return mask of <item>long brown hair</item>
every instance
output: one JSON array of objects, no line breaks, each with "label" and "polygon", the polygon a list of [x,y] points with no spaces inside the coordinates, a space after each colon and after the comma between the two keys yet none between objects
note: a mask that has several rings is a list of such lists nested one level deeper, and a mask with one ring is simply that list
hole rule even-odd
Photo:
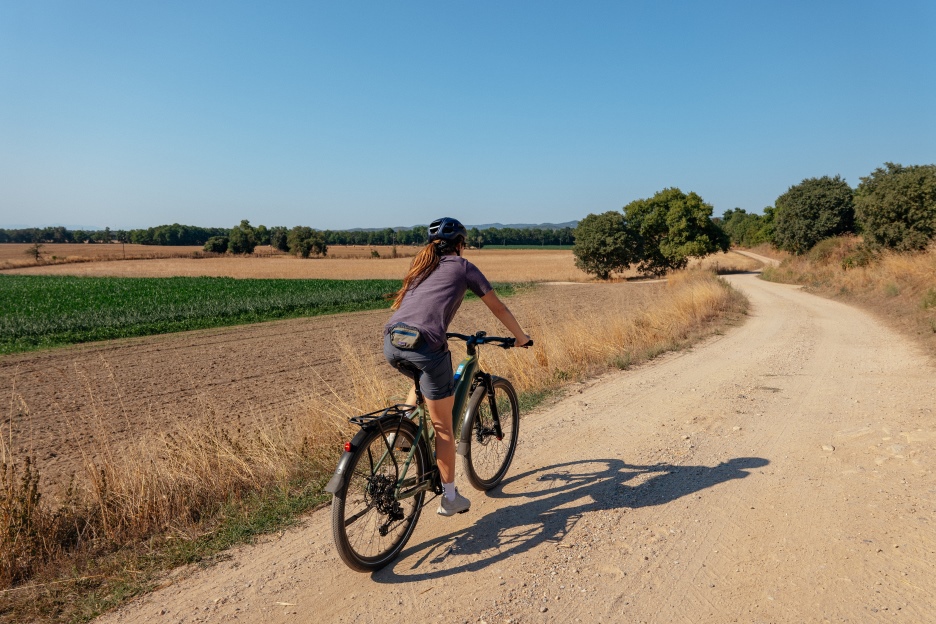
[{"label": "long brown hair", "polygon": [[438,267],[442,256],[457,249],[457,242],[454,248],[449,241],[436,241],[428,243],[414,258],[409,270],[404,279],[402,287],[397,293],[390,309],[397,310],[401,304],[406,293],[420,284]]}]

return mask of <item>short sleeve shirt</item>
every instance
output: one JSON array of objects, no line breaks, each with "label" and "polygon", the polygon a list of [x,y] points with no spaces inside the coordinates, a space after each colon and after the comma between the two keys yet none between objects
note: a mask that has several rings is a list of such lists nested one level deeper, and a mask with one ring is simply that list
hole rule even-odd
[{"label": "short sleeve shirt", "polygon": [[429,347],[442,350],[447,349],[447,340],[445,334],[468,289],[480,298],[492,290],[492,286],[477,267],[460,256],[448,255],[442,257],[438,266],[425,280],[409,290],[405,295],[398,310],[394,313],[385,327],[385,334],[394,324],[401,323],[416,327]]}]

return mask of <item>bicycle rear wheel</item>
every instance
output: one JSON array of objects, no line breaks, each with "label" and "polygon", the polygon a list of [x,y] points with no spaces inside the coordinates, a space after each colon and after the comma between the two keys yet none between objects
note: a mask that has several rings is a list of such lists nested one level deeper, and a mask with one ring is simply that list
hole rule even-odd
[{"label": "bicycle rear wheel", "polygon": [[[516,393],[511,383],[504,378],[492,377],[493,398],[486,393],[480,395],[480,400],[469,405],[470,435],[462,463],[466,477],[474,488],[483,491],[491,490],[503,479],[511,463],[517,444],[519,429],[519,406]],[[498,437],[495,425],[495,411],[491,408],[496,408],[496,414],[502,434]]]},{"label": "bicycle rear wheel", "polygon": [[406,488],[413,487],[425,479],[428,466],[428,455],[421,440],[417,440],[417,427],[409,421],[395,422],[385,428],[386,436],[376,427],[360,442],[349,466],[349,476],[334,497],[332,508],[332,522],[333,538],[340,557],[351,569],[364,572],[375,571],[389,564],[402,550],[412,533],[419,517],[425,494],[425,490],[402,500],[395,499],[394,492],[410,450],[414,445],[416,449],[406,474]]}]

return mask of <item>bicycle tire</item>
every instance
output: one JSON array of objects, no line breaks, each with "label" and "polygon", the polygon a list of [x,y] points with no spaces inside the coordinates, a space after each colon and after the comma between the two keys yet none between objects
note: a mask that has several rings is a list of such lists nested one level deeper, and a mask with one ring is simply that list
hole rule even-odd
[{"label": "bicycle tire", "polygon": [[[333,498],[332,511],[332,530],[334,542],[339,555],[346,565],[357,571],[368,572],[379,570],[395,559],[407,542],[416,526],[423,504],[425,490],[398,502],[392,494],[410,447],[416,444],[416,450],[407,472],[407,481],[412,476],[415,482],[422,482],[428,469],[428,454],[422,439],[417,439],[417,427],[412,422],[393,419],[393,423],[385,426],[386,438],[377,426],[368,433],[359,445],[349,466],[348,478]],[[385,461],[380,465],[376,465],[386,453],[391,438],[393,456],[397,462]],[[391,435],[400,423],[397,435]],[[381,535],[381,527],[387,531]],[[394,513],[400,517],[393,519]]]},{"label": "bicycle tire", "polygon": [[493,417],[490,405],[490,398],[486,392],[477,394],[478,398],[470,403],[466,417],[470,419],[470,436],[467,442],[467,448],[462,458],[463,470],[470,484],[477,490],[487,491],[498,485],[504,477],[512,461],[517,445],[519,429],[519,405],[516,393],[512,385],[508,380],[498,377],[492,377],[492,384],[502,435],[499,440],[493,431]]}]

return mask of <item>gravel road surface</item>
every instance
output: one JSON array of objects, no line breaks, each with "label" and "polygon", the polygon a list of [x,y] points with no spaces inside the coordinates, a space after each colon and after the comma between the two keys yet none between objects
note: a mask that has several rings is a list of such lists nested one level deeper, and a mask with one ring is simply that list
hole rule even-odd
[{"label": "gravel road surface", "polygon": [[919,349],[860,310],[748,275],[728,278],[753,301],[746,323],[687,352],[666,356],[638,369],[616,373],[574,388],[565,400],[523,418],[518,453],[504,485],[487,496],[461,485],[474,503],[469,513],[446,519],[426,512],[399,560],[373,576],[351,572],[338,559],[331,541],[328,507],[310,515],[300,527],[234,551],[230,560],[179,576],[159,590],[100,619],[100,623],[163,622],[639,622],[936,622],[936,452],[936,368]]}]

